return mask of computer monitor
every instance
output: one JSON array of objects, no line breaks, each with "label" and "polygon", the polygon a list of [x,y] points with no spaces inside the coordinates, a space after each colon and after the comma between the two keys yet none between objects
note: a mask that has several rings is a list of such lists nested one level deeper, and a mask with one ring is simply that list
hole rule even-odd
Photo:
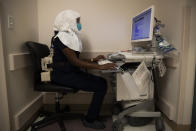
[{"label": "computer monitor", "polygon": [[152,7],[146,9],[134,17],[132,19],[132,29],[131,42],[138,42],[147,41],[151,41],[153,37],[153,33],[154,19],[154,6],[150,6]]}]

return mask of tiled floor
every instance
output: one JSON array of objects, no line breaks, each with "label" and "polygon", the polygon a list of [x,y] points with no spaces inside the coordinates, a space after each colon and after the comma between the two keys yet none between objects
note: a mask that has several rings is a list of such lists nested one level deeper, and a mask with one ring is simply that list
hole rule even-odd
[{"label": "tiled floor", "polygon": [[[124,131],[156,131],[155,126],[155,124],[153,123],[150,124],[145,126],[139,127],[137,127],[125,126]],[[165,131],[172,131],[172,130],[165,122],[164,126],[165,124]]]},{"label": "tiled floor", "polygon": [[[81,119],[75,119],[77,120],[73,120],[65,121],[65,126],[66,124],[67,131],[79,131],[77,130],[84,131],[98,131],[93,129],[87,128],[85,128],[82,124],[80,120]],[[155,128],[154,122],[153,122],[150,124],[145,126],[137,127],[132,127],[128,125],[124,127],[124,131],[156,131]],[[54,131],[54,130],[58,131],[59,129],[58,125],[57,124],[53,124],[51,125],[46,127],[39,130],[40,131]],[[112,131],[112,122],[111,118],[108,118],[104,121],[106,125],[106,128],[102,131]],[[172,131],[170,127],[165,123],[165,131]],[[26,131],[30,131],[30,127],[29,129]]]}]

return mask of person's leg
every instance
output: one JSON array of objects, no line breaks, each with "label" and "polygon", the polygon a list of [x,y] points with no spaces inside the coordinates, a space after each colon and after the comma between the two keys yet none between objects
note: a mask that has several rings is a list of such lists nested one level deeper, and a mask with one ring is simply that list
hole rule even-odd
[{"label": "person's leg", "polygon": [[57,77],[55,78],[55,82],[60,84],[62,85],[69,86],[69,87],[81,90],[90,92],[94,92],[93,96],[88,112],[86,116],[86,120],[90,122],[91,122],[97,119],[99,115],[102,103],[103,103],[104,97],[106,93],[107,89],[107,83],[105,79],[101,77],[100,77],[90,74],[83,72],[74,72],[67,74],[65,74],[61,72],[60,72],[56,75]]},{"label": "person's leg", "polygon": [[104,100],[104,97],[106,93],[107,89],[107,83],[105,79],[99,77],[95,79],[94,79],[91,84],[94,86],[93,89],[94,87],[93,92],[94,92],[92,100],[89,108],[88,113],[86,117],[87,121],[91,122],[95,120],[99,117],[100,109],[101,111],[101,106]]},{"label": "person's leg", "polygon": [[105,127],[105,126],[102,122],[98,120],[99,115],[102,103],[103,103],[104,97],[107,91],[107,83],[105,79],[103,78],[88,74],[88,80],[87,84],[91,86],[86,86],[86,88],[82,90],[93,92],[94,92],[93,96],[88,112],[86,116],[82,121],[84,126],[87,127],[97,129],[104,129]]}]

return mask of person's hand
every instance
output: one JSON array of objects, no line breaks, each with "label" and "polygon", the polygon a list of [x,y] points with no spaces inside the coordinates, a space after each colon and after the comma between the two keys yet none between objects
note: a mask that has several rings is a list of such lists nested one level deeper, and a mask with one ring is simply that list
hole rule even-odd
[{"label": "person's hand", "polygon": [[102,55],[100,55],[93,59],[94,62],[96,62],[102,59],[104,59],[106,58]]},{"label": "person's hand", "polygon": [[117,68],[116,64],[112,63],[107,63],[109,64],[99,65],[99,69],[102,70],[115,69],[116,66]]}]

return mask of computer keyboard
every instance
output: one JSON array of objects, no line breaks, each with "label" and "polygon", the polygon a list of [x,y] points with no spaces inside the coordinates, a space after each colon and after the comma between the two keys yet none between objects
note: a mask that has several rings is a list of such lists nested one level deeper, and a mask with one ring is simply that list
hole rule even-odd
[{"label": "computer keyboard", "polygon": [[114,63],[108,60],[99,60],[98,63],[100,65],[108,64],[109,63]]}]

